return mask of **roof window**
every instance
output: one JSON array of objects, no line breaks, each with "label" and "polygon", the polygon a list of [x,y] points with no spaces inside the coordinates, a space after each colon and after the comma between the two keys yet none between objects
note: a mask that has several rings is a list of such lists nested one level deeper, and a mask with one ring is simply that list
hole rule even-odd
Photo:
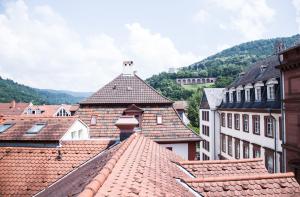
[{"label": "roof window", "polygon": [[0,127],[0,133],[2,133],[6,131],[8,129],[14,125],[11,123],[4,123],[6,124],[1,124]]},{"label": "roof window", "polygon": [[43,123],[37,123],[34,125],[28,130],[27,131],[26,133],[29,134],[34,134],[38,133],[45,127],[46,123],[42,122]]}]

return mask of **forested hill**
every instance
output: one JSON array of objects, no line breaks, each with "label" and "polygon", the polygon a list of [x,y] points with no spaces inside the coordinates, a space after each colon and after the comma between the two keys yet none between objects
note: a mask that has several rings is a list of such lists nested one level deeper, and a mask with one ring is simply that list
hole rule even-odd
[{"label": "forested hill", "polygon": [[65,93],[57,92],[46,90],[42,90],[33,88],[20,84],[17,83],[12,80],[8,79],[2,79],[0,76],[0,102],[9,102],[13,99],[17,101],[18,102],[32,102],[35,104],[59,104],[63,103],[68,104],[76,103],[83,99],[83,97],[78,97],[70,95]]},{"label": "forested hill", "polygon": [[277,38],[260,40],[248,42],[229,48],[207,58],[203,60],[182,68],[175,73],[169,73],[163,72],[157,75],[154,75],[147,80],[148,83],[159,91],[164,95],[172,99],[177,100],[188,99],[193,92],[185,89],[175,83],[175,78],[194,77],[218,77],[215,87],[223,87],[230,84],[233,80],[236,77],[243,71],[247,70],[248,66],[257,61],[275,53],[275,45],[282,41],[286,48],[293,46],[295,43],[300,41],[300,35],[298,34],[290,37]]}]

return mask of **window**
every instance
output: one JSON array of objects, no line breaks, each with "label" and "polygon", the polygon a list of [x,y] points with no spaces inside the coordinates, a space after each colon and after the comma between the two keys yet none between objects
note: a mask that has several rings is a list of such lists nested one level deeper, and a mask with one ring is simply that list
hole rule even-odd
[{"label": "window", "polygon": [[221,134],[221,140],[222,148],[222,152],[226,153],[226,136],[223,134]]},{"label": "window", "polygon": [[62,117],[66,116],[70,116],[70,115],[63,107],[62,110],[61,108],[57,114],[57,116]]},{"label": "window", "polygon": [[223,96],[223,102],[226,103],[227,102],[226,95],[227,97],[226,91]]},{"label": "window", "polygon": [[229,102],[232,103],[233,101],[233,92],[231,92],[233,91],[229,92]]},{"label": "window", "polygon": [[208,141],[204,140],[203,139],[203,144],[202,145],[203,149],[207,150],[208,152],[210,150],[209,143]]},{"label": "window", "polygon": [[261,87],[256,87],[255,90],[255,101],[261,101]]},{"label": "window", "polygon": [[282,119],[283,118],[279,117],[279,138],[281,141],[283,137],[282,128]]},{"label": "window", "polygon": [[240,115],[238,114],[234,114],[234,125],[236,130],[240,130]]},{"label": "window", "polygon": [[249,158],[249,143],[244,141],[243,144],[243,158],[245,159]]},{"label": "window", "polygon": [[245,89],[245,100],[246,102],[250,102],[251,98],[250,100],[250,89],[248,88],[249,89]]},{"label": "window", "polygon": [[34,125],[28,130],[27,131],[26,133],[31,134],[35,134],[39,132],[45,127],[46,123],[37,123]]},{"label": "window", "polygon": [[222,113],[221,116],[221,126],[223,127],[227,126],[225,124],[225,113]]},{"label": "window", "polygon": [[260,135],[260,116],[258,115],[253,115],[252,118],[252,126],[253,134]]},{"label": "window", "polygon": [[261,154],[261,150],[259,149],[261,149],[259,145],[257,145],[253,144],[253,158],[260,158]]},{"label": "window", "polygon": [[92,115],[90,123],[92,125],[96,125],[97,123],[97,116],[96,115]]},{"label": "window", "polygon": [[202,156],[203,160],[210,160],[210,157],[203,153]]},{"label": "window", "polygon": [[202,111],[202,120],[207,121],[209,121],[209,111]]},{"label": "window", "polygon": [[249,115],[243,114],[243,131],[245,132],[249,132]]},{"label": "window", "polygon": [[1,125],[0,126],[0,133],[2,133],[14,125],[11,123],[6,123]]},{"label": "window", "polygon": [[273,173],[274,171],[274,151],[273,151],[269,149],[265,149],[265,165],[269,173]]},{"label": "window", "polygon": [[240,140],[239,139],[235,139],[235,157],[236,159],[240,159]]},{"label": "window", "polygon": [[273,85],[268,85],[267,88],[267,99],[270,100],[275,100],[275,86]]},{"label": "window", "polygon": [[227,115],[227,122],[228,128],[232,128],[232,115],[233,114],[229,113]]},{"label": "window", "polygon": [[237,96],[236,94],[237,98],[237,102],[241,102],[241,90],[237,90]]},{"label": "window", "polygon": [[81,139],[82,137],[82,132],[81,128],[78,132],[78,139]]},{"label": "window", "polygon": [[162,115],[161,114],[157,114],[157,124],[162,124]]},{"label": "window", "polygon": [[203,135],[209,136],[209,127],[205,125],[202,125],[202,131]]},{"label": "window", "polygon": [[71,133],[71,137],[72,139],[76,139],[77,137],[77,131],[72,131]]},{"label": "window", "polygon": [[268,137],[274,137],[274,131],[275,119],[273,117],[269,116],[265,116],[265,136]]},{"label": "window", "polygon": [[228,145],[227,143],[228,147],[228,155],[232,156],[232,137],[228,136]]}]

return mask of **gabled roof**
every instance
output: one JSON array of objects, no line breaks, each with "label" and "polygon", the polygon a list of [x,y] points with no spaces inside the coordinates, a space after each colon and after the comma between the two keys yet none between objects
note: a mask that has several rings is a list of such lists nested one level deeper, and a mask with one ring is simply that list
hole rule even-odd
[{"label": "gabled roof", "polygon": [[21,115],[24,111],[30,104],[31,103],[18,103],[11,101],[13,102],[7,103],[0,103],[0,115],[6,116],[10,115],[14,116],[15,115]]},{"label": "gabled roof", "polygon": [[109,146],[110,141],[98,140],[91,140],[89,141],[66,141],[61,144],[61,147],[53,148],[32,148],[10,147],[0,147],[0,196],[32,196],[40,191],[44,189],[70,172],[76,169],[81,165],[98,154]]},{"label": "gabled roof", "polygon": [[125,75],[121,74],[112,81],[110,82],[91,96],[84,100],[79,104],[142,104],[169,104],[173,103],[171,100],[163,96],[136,75]]},{"label": "gabled roof", "polygon": [[268,172],[265,167],[263,160],[259,158],[260,159],[251,159],[229,160],[220,160],[198,161],[181,161],[178,163],[192,174],[198,178],[204,177],[208,177],[231,176],[235,175],[254,174],[264,174],[268,173]]},{"label": "gabled roof", "polygon": [[79,106],[80,105],[70,105],[63,104],[59,105],[33,105],[28,107],[27,110],[29,109],[34,110],[39,110],[42,112],[39,114],[27,114],[26,111],[24,112],[23,116],[31,116],[48,117],[55,116],[57,112],[58,113],[61,108],[65,109],[68,112],[73,112],[78,110]]},{"label": "gabled roof", "polygon": [[204,93],[203,98],[207,98],[205,99],[207,100],[201,99],[200,108],[202,108],[204,104],[204,102],[207,102],[208,106],[210,109],[214,109],[221,104],[224,95],[223,90],[224,92],[224,88],[204,88]]},{"label": "gabled roof", "polygon": [[[0,140],[3,141],[59,141],[68,130],[74,123],[79,117],[64,117],[60,118],[54,117],[7,117],[2,124],[7,123],[11,123],[12,125],[10,128],[0,134]],[[36,134],[30,134],[26,133],[29,129],[33,127],[37,123],[45,123],[45,126]]]},{"label": "gabled roof", "polygon": [[[232,84],[228,86],[228,88],[232,87],[236,87],[240,85],[245,85],[249,83],[254,83],[258,81],[265,81],[272,78],[279,78],[280,76],[280,70],[275,68],[280,64],[280,63],[277,55],[273,55],[257,62],[251,65],[250,66],[249,70],[242,76],[236,79]],[[261,71],[261,67],[262,65],[267,67],[264,71]]]}]

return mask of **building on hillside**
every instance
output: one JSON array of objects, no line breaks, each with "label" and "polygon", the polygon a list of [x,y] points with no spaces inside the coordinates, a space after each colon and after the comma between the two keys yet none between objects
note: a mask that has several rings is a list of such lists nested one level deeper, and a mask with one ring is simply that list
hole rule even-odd
[{"label": "building on hillside", "polygon": [[226,88],[226,93],[223,101],[219,108],[221,127],[221,149],[220,154],[223,159],[257,158],[262,157],[265,161],[266,167],[269,172],[277,172],[282,171],[282,160],[283,162],[282,152],[281,107],[280,74],[279,70],[275,68],[279,64],[278,55],[273,55],[250,66],[250,69]]},{"label": "building on hillside", "polygon": [[78,109],[79,107],[79,105],[68,105],[64,104],[58,105],[33,105],[31,104],[24,110],[23,115],[30,116],[34,116],[53,117],[60,117],[73,116]]},{"label": "building on hillside", "polygon": [[163,96],[136,75],[132,70],[132,62],[124,62],[124,72],[92,95],[80,103],[80,107],[76,114],[89,126],[90,130],[91,138],[108,138],[118,140],[119,138],[120,131],[114,124],[121,115],[134,115],[139,123],[135,129],[141,133],[157,142],[163,146],[177,153],[186,159],[195,159],[196,155],[196,145],[201,140],[199,136],[190,129],[183,123],[175,109],[173,107],[173,101]]},{"label": "building on hillside", "polygon": [[199,117],[199,123],[200,137],[203,139],[200,144],[200,160],[214,160],[219,159],[220,141],[220,120],[219,122],[220,117],[219,113],[216,108],[221,104],[223,98],[224,92],[224,88],[204,88],[202,97],[200,102]]},{"label": "building on hillside", "polygon": [[[37,195],[38,197],[51,196],[72,196],[77,195],[81,197],[106,196],[190,196],[198,197],[215,196],[264,196],[267,194],[271,196],[296,196],[300,195],[300,186],[294,178],[294,173],[283,173],[269,174],[264,165],[262,159],[252,159],[229,161],[190,161],[184,160],[173,152],[166,149],[160,146],[152,140],[143,136],[141,133],[134,133],[122,142],[116,145],[111,155],[107,156],[107,150],[104,151],[89,162],[83,165],[58,181]],[[102,161],[106,159],[106,163]]]},{"label": "building on hillside", "polygon": [[76,117],[69,117],[61,118],[53,117],[49,118],[35,117],[23,117],[17,116],[15,117],[9,117],[5,118],[4,122],[0,124],[0,146],[40,146],[44,147],[51,146],[58,146],[60,142],[68,140],[86,140],[90,139],[89,129],[87,125]]},{"label": "building on hillside", "polygon": [[173,104],[173,106],[179,115],[181,119],[184,123],[186,125],[190,124],[190,120],[188,119],[187,114],[188,102],[186,101],[175,101]]},{"label": "building on hillside", "polygon": [[283,95],[282,93],[283,101],[283,111],[282,109],[283,117],[283,124],[282,124],[284,132],[283,141],[284,158],[286,166],[285,167],[286,171],[293,171],[299,183],[300,181],[300,132],[299,134],[300,128],[300,45],[295,46],[282,52],[279,56],[281,63],[278,67],[281,71],[282,85]]},{"label": "building on hillside", "polygon": [[214,83],[215,83],[215,82],[217,78],[213,77],[208,77],[206,78],[178,78],[176,79],[176,83],[182,85],[198,84]]},{"label": "building on hillside", "polygon": [[9,103],[0,103],[0,116],[15,116],[23,114],[27,107],[30,106],[30,103],[26,103],[20,102],[19,103],[14,100],[13,100]]}]

